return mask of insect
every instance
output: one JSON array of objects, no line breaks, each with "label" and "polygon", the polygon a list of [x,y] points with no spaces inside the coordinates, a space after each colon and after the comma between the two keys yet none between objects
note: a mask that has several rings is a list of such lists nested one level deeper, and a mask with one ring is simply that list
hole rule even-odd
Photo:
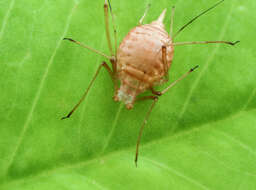
[{"label": "insect", "polygon": [[[148,11],[149,5],[140,20],[138,25],[135,27],[127,34],[118,47],[117,44],[117,33],[111,6],[109,1],[105,0],[104,7],[105,27],[108,46],[111,56],[105,54],[99,51],[70,38],[64,38],[64,40],[68,40],[102,56],[110,62],[111,68],[104,60],[98,68],[85,92],[79,101],[69,113],[61,119],[69,118],[74,112],[86,97],[90,89],[102,68],[105,68],[108,72],[114,84],[114,100],[123,102],[126,106],[127,109],[132,109],[135,102],[146,100],[152,100],[152,103],[145,117],[140,129],[136,146],[135,161],[136,167],[139,153],[139,146],[143,130],[153,108],[158,100],[158,98],[196,69],[198,65],[192,68],[175,81],[173,82],[166,88],[161,91],[156,91],[153,87],[168,82],[169,76],[168,72],[172,63],[174,52],[174,47],[181,45],[200,44],[221,43],[230,45],[234,45],[239,42],[217,41],[205,41],[183,42],[174,42],[175,37],[189,25],[194,21],[204,14],[217,6],[225,0],[221,0],[192,19],[173,34],[173,22],[175,7],[172,7],[171,21],[170,28],[170,33],[168,34],[163,23],[166,11],[166,8],[157,19],[149,24],[143,24],[143,21]],[[115,49],[113,51],[109,26],[109,9],[112,18],[114,38],[114,45]],[[151,91],[152,95],[138,98],[137,96],[147,90]]]}]

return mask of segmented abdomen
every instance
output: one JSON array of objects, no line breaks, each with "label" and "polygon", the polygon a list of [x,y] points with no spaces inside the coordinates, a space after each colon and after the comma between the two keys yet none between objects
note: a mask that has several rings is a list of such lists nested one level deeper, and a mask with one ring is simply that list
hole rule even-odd
[{"label": "segmented abdomen", "polygon": [[163,45],[167,46],[167,64],[169,69],[171,64],[173,56],[173,47],[169,44],[171,44],[171,39],[168,34],[165,30],[163,24],[158,22],[153,22],[150,24],[143,25],[133,28],[123,40],[119,47],[117,54],[117,68],[118,76],[121,82],[139,91],[143,91],[152,86],[162,83],[164,77],[166,73],[166,70],[162,58],[162,47]]}]

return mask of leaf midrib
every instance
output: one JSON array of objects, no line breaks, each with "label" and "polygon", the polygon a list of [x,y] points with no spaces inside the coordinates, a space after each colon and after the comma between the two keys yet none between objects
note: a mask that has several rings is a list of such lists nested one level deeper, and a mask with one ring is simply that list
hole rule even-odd
[{"label": "leaf midrib", "polygon": [[[52,168],[47,170],[43,170],[39,173],[33,175],[33,173],[28,175],[23,178],[8,179],[4,178],[0,181],[3,181],[2,185],[17,183],[25,179],[33,178],[41,176],[48,175],[57,171],[85,166],[95,162],[99,160],[99,158],[103,159],[113,155],[115,155],[119,154],[123,152],[127,152],[134,148],[134,146],[130,146],[120,150],[120,149],[109,153],[104,155],[99,156],[92,159],[87,160],[74,163],[75,164],[65,165],[64,167],[60,167]],[[240,116],[242,113],[247,112],[255,111],[256,109],[256,108],[252,108],[245,110],[241,110],[224,118],[211,122],[202,124],[197,127],[193,127],[192,126],[190,130],[183,131],[179,133],[173,135],[169,135],[163,138],[159,139],[155,139],[146,143],[141,145],[141,147],[145,147],[150,146],[153,144],[159,143],[166,140],[178,138],[183,136],[187,136],[192,134],[200,130],[207,129],[212,127],[212,124],[229,119],[233,119]],[[205,127],[202,126],[206,125],[205,126]]]}]

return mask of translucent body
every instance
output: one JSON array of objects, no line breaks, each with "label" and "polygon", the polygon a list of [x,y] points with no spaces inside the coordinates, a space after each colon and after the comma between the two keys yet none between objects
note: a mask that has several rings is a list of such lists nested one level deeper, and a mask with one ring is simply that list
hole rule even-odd
[{"label": "translucent body", "polygon": [[[154,21],[150,24],[141,25],[133,28],[123,40],[120,45],[117,54],[117,78],[121,81],[120,87],[117,92],[115,96],[115,100],[119,101],[123,101],[128,109],[132,108],[137,95],[152,87],[163,83],[167,81],[165,76],[168,74],[168,70],[171,65],[173,57],[173,50],[172,41],[170,37],[166,31],[164,26],[162,22],[164,14],[156,21]],[[166,59],[167,61],[165,64],[162,56],[162,47],[166,45]]]}]

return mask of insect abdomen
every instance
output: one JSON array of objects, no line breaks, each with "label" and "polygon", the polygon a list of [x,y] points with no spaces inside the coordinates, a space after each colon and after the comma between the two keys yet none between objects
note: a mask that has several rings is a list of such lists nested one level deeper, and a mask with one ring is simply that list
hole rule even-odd
[{"label": "insect abdomen", "polygon": [[[132,108],[137,95],[154,86],[162,83],[166,81],[165,77],[171,64],[173,56],[173,50],[172,41],[168,34],[165,30],[162,22],[164,14],[161,14],[158,20],[153,22],[150,24],[143,25],[133,28],[123,40],[119,47],[117,54],[117,78],[121,81],[120,87],[116,93],[115,100],[119,101],[123,101],[128,109]],[[166,46],[166,57],[167,63],[163,61],[162,54],[162,46]]]},{"label": "insect abdomen", "polygon": [[153,23],[136,27],[129,32],[120,45],[117,57],[118,63],[117,61],[118,72],[120,72],[120,78],[124,78],[121,76],[125,74],[132,76],[141,82],[147,83],[148,87],[160,82],[166,73],[165,67],[162,58],[162,46],[167,45],[167,59],[168,69],[171,64],[172,59],[173,55],[173,48],[166,44],[171,44],[171,40],[167,33],[164,29],[163,24],[157,22],[153,22]]}]

